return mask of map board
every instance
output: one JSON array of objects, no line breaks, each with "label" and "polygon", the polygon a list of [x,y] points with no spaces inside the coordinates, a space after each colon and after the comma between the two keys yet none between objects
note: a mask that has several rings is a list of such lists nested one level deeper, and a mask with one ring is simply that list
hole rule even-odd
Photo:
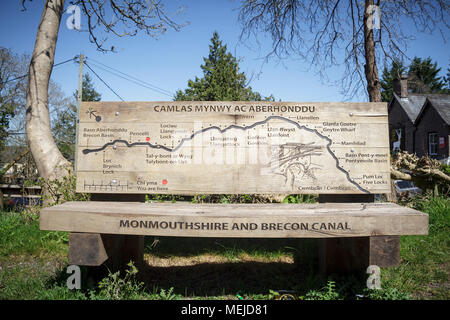
[{"label": "map board", "polygon": [[290,194],[307,193],[311,194],[342,193],[390,193],[390,160],[387,103],[312,103],[290,102],[179,102],[167,101],[163,102],[83,102],[81,106],[76,157],[77,192],[97,193],[218,194],[258,194],[279,193]]}]

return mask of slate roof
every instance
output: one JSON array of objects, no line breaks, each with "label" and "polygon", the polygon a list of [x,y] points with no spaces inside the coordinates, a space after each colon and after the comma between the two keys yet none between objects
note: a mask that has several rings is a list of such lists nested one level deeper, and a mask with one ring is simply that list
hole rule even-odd
[{"label": "slate roof", "polygon": [[397,94],[393,93],[395,99],[396,99],[408,116],[412,123],[415,123],[416,120],[419,115],[421,110],[424,105],[427,98],[427,95],[419,94],[408,94],[408,98],[400,98]]},{"label": "slate roof", "polygon": [[450,125],[450,95],[446,94],[432,94],[427,97],[427,99],[447,124],[448,125]]},{"label": "slate roof", "polygon": [[397,94],[393,93],[395,99],[400,105],[408,116],[412,123],[416,123],[419,119],[418,119],[426,105],[427,100],[432,105],[446,123],[450,125],[450,94],[408,94],[408,98],[400,98]]}]

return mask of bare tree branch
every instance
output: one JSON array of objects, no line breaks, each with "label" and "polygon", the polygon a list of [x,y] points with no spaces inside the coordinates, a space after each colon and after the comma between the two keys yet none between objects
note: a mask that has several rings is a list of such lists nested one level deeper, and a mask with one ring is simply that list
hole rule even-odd
[{"label": "bare tree branch", "polygon": [[[265,56],[266,61],[271,58],[283,59],[294,55],[308,62],[324,81],[328,81],[328,70],[337,66],[345,66],[345,72],[342,78],[334,82],[339,85],[347,100],[357,94],[369,90],[366,76],[363,71],[366,60],[364,45],[367,39],[372,39],[375,61],[386,63],[399,58],[407,58],[406,51],[409,41],[414,39],[416,32],[428,32],[439,31],[443,36],[444,42],[449,35],[450,4],[443,0],[423,1],[419,0],[369,1],[349,0],[348,2],[337,0],[244,0],[240,7],[239,20],[242,28],[240,40],[247,41],[251,37],[257,39],[262,33],[268,35],[272,41],[272,48]],[[364,39],[364,14],[367,7],[374,4],[378,5],[381,13],[381,30],[369,30],[366,36],[373,33],[369,38]],[[377,75],[372,62],[367,74],[373,78]],[[410,27],[412,22],[416,30]]]},{"label": "bare tree branch", "polygon": [[[72,4],[79,5],[83,12],[86,16],[90,41],[96,45],[97,49],[103,52],[108,51],[115,51],[113,46],[109,49],[105,48],[105,44],[108,38],[108,34],[111,33],[117,37],[134,36],[141,30],[152,37],[157,37],[165,33],[169,28],[178,31],[188,23],[178,25],[166,12],[164,6],[160,1],[150,0],[145,1],[127,0],[76,0]],[[103,28],[103,36],[100,40],[97,32],[97,28]]]}]

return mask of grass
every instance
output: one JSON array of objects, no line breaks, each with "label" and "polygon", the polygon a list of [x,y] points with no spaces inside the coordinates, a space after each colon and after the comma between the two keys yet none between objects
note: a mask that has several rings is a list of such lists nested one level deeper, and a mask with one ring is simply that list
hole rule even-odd
[{"label": "grass", "polygon": [[413,201],[409,204],[415,208],[429,214],[429,236],[407,236],[401,237],[401,263],[399,267],[382,270],[382,276],[385,281],[386,286],[394,287],[407,292],[411,292],[414,298],[421,299],[450,299],[450,284],[449,280],[450,266],[450,198],[437,197],[429,199],[425,201]]},{"label": "grass", "polygon": [[2,212],[0,215],[0,257],[5,257],[11,255],[38,255],[40,256],[48,254],[52,255],[56,253],[63,255],[67,253],[68,234],[64,232],[49,232],[39,230],[39,221],[38,216],[21,212]]},{"label": "grass", "polygon": [[383,290],[365,290],[366,274],[326,278],[318,277],[316,256],[317,242],[313,239],[249,239],[145,237],[145,259],[147,264],[138,271],[131,265],[127,273],[111,274],[101,278],[94,278],[86,268],[82,268],[82,290],[70,290],[66,287],[68,259],[67,254],[67,233],[39,231],[39,216],[22,212],[0,212],[0,299],[147,299],[158,300],[181,299],[270,299],[285,297],[308,300],[337,299],[450,299],[449,267],[450,247],[450,199],[439,197],[412,200],[404,204],[428,213],[430,217],[429,236],[401,236],[401,264],[394,268],[382,268],[381,283]]}]

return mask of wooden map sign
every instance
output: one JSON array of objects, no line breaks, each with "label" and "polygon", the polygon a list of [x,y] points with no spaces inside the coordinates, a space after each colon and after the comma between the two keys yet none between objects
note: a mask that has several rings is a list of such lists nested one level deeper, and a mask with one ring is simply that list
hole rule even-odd
[{"label": "wooden map sign", "polygon": [[390,193],[390,160],[387,103],[316,103],[270,102],[171,102],[83,102],[81,106],[76,159],[77,165],[77,191],[92,193],[144,193],[199,194],[224,193],[228,194],[251,193],[263,194],[276,193]]}]

